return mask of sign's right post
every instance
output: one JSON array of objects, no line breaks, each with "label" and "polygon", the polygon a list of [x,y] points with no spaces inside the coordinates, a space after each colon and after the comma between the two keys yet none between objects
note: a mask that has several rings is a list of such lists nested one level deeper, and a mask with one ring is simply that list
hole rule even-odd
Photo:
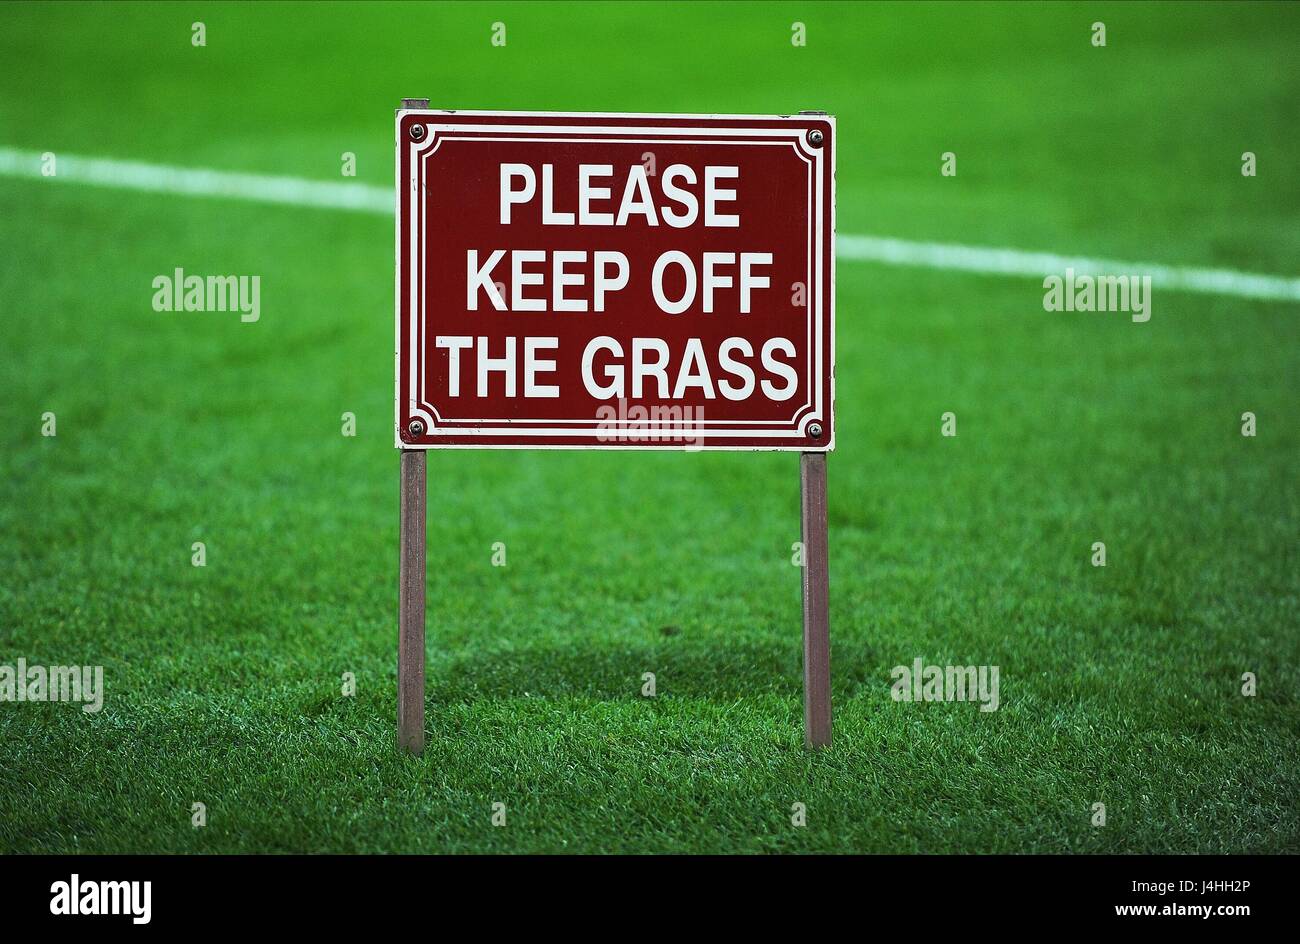
[{"label": "sign's right post", "polygon": [[[830,675],[828,541],[826,453],[802,453],[800,469],[801,495],[801,534],[805,555],[802,588],[804,653],[804,687],[805,743],[808,747],[830,747],[832,738]],[[826,115],[824,110],[803,110],[800,115]]]},{"label": "sign's right post", "polygon": [[802,586],[805,742],[808,747],[830,747],[832,736],[830,673],[828,540],[826,453],[806,452],[800,454],[801,509],[801,531],[804,553],[804,562]]}]

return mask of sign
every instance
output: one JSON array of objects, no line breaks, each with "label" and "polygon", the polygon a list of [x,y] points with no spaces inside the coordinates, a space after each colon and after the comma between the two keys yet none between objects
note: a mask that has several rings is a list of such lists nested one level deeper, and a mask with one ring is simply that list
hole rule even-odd
[{"label": "sign", "polygon": [[398,447],[763,449],[825,452],[834,444],[834,118],[817,114],[771,117],[459,112],[404,108],[397,113],[396,427]]},{"label": "sign", "polygon": [[397,730],[400,748],[418,754],[424,748],[427,448],[766,449],[800,451],[805,745],[828,748],[832,740],[826,454],[834,445],[834,119],[819,112],[780,117],[430,111],[427,99],[404,99],[396,120],[396,435],[400,456]]}]

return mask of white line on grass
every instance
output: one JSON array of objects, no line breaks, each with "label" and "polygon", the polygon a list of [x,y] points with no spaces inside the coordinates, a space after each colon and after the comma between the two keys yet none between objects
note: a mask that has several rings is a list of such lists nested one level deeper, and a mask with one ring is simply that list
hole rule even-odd
[{"label": "white line on grass", "polygon": [[60,154],[56,158],[54,177],[42,175],[42,155],[36,152],[0,148],[0,175],[28,177],[171,194],[238,199],[262,202],[392,214],[395,196],[391,190],[358,182],[315,181],[306,179],[180,167]]},{"label": "white line on grass", "polygon": [[1165,289],[1262,299],[1300,301],[1300,279],[1222,269],[1212,269],[1072,256],[1004,248],[992,248],[902,240],[883,237],[837,234],[837,257],[844,259],[857,259],[893,264],[1001,275],[1029,276],[1041,279],[1050,274],[1063,275],[1068,267],[1080,274],[1129,274],[1150,276],[1153,284]]},{"label": "white line on grass", "polygon": [[[839,259],[987,274],[1041,278],[1073,268],[1077,273],[1149,275],[1163,289],[1271,300],[1300,301],[1300,278],[1215,269],[1071,256],[1006,248],[990,248],[839,233],[836,240]],[[192,168],[58,154],[55,177],[44,177],[41,153],[0,147],[0,176],[26,177],[145,191],[346,210],[392,215],[395,195],[389,188],[354,182],[338,182]]]}]

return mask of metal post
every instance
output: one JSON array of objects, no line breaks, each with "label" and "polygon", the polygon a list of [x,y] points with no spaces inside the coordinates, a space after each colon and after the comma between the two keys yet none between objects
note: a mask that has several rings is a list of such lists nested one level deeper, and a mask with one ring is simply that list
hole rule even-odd
[{"label": "metal post", "polygon": [[[425,641],[427,469],[426,453],[421,450],[402,450],[400,454],[399,569],[399,590],[397,682],[398,686],[397,722],[399,747],[419,756],[424,749]],[[402,98],[401,109],[428,109],[428,98]]]},{"label": "metal post", "polygon": [[400,455],[400,513],[398,675],[398,697],[397,714],[399,747],[418,755],[424,748],[426,530],[427,487],[426,454],[420,450],[401,450]]},{"label": "metal post", "polygon": [[808,452],[800,455],[801,507],[801,524],[804,559],[802,589],[803,611],[805,744],[810,747],[830,747],[832,735],[830,676],[828,538],[826,467],[826,453]]}]

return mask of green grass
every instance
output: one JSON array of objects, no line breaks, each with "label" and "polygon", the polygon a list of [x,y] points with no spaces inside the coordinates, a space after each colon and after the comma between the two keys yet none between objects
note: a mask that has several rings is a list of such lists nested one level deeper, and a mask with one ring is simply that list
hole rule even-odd
[{"label": "green grass", "polygon": [[[1152,319],[1043,312],[1038,282],[840,263],[837,450],[830,460],[835,749],[811,754],[801,746],[797,459],[784,454],[440,453],[430,454],[428,751],[416,760],[395,751],[396,456],[392,447],[392,226],[383,217],[171,197],[0,177],[0,663],[103,664],[109,693],[97,716],[65,704],[0,704],[0,851],[1300,852],[1300,629],[1297,576],[1297,306],[1156,291]],[[841,231],[1300,273],[1294,58],[1300,15],[1288,5],[954,6],[747,5],[167,6],[5,5],[0,14],[0,146],[337,179],[341,152],[356,152],[360,179],[390,185],[392,107],[414,94],[451,107],[763,113],[822,107],[840,116],[839,215]],[[262,275],[262,319],[152,312],[150,280],[174,268]],[[925,662],[1000,665],[1002,708],[892,702],[890,667]],[[789,46],[792,21],[808,23],[808,48]],[[957,412],[958,437],[940,438],[939,415]],[[208,47],[189,46],[192,21],[207,22]],[[1108,23],[1107,48],[1087,42],[1095,19]],[[1244,410],[1258,414],[1257,438],[1238,435]],[[1259,177],[1239,175],[1244,150],[1258,154]],[[958,153],[958,177],[938,175],[945,150]],[[487,44],[495,20],[507,22],[507,48]],[[207,542],[207,567],[190,566],[191,542]],[[1259,675],[1257,698],[1239,694],[1242,672]],[[192,802],[208,805],[207,828],[190,827]],[[39,436],[45,410],[58,414],[57,438]],[[494,541],[507,543],[508,567],[489,566]],[[358,416],[357,438],[339,435],[344,410]],[[807,804],[807,828],[790,826],[791,803]],[[1108,567],[1088,563],[1096,540],[1107,542]],[[656,673],[658,697],[641,698],[642,673]],[[491,803],[507,804],[508,826],[491,827]],[[340,698],[341,673],[356,674],[357,696]],[[1096,801],[1107,804],[1107,826],[1089,825]]]}]

